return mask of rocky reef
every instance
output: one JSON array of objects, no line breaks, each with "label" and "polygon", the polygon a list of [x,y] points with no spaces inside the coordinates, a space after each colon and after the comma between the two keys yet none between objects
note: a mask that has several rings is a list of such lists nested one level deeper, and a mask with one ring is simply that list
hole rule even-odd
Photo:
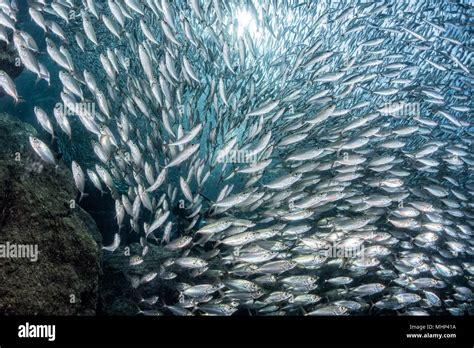
[{"label": "rocky reef", "polygon": [[97,311],[99,278],[101,270],[101,236],[93,219],[75,202],[76,191],[70,171],[63,163],[56,169],[40,160],[30,147],[28,137],[36,134],[36,130],[30,125],[4,114],[0,114],[0,244],[21,245],[37,245],[38,257],[36,261],[25,258],[0,257],[0,314],[9,315],[95,315]]},{"label": "rocky reef", "polygon": [[[141,300],[154,296],[158,296],[160,303],[172,299],[174,304],[178,299],[173,298],[172,290],[175,281],[169,280],[165,284],[160,278],[160,266],[164,261],[172,256],[171,252],[164,250],[162,246],[150,243],[147,254],[143,257],[144,262],[138,265],[131,267],[129,264],[131,255],[140,255],[141,247],[139,243],[133,243],[126,247],[120,247],[114,253],[106,252],[103,262],[103,272],[101,278],[100,305],[101,303],[100,315],[134,315],[138,314],[139,310],[149,310],[155,308]],[[132,279],[138,280],[147,275],[151,275],[156,273],[156,277],[149,282],[137,284],[140,289],[140,296],[137,290],[132,284],[134,283]]]},{"label": "rocky reef", "polygon": [[[19,62],[18,58],[18,54],[11,45],[8,45],[4,42],[0,42],[0,70],[5,71],[13,80],[21,73],[23,69],[21,64],[16,64]],[[0,96],[2,92],[0,89]]]}]

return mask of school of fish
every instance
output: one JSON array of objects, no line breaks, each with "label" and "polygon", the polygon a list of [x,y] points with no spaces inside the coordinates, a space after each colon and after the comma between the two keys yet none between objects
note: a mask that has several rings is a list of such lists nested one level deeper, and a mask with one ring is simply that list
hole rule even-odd
[{"label": "school of fish", "polygon": [[[15,47],[27,75],[49,85],[52,78],[44,61],[54,61],[62,88],[54,111],[38,105],[32,111],[47,138],[30,137],[31,147],[45,163],[58,165],[51,147],[57,136],[72,142],[88,142],[97,160],[93,165],[72,161],[74,181],[82,199],[88,186],[113,196],[117,226],[113,242],[104,248],[104,253],[121,252],[127,233],[140,237],[140,251],[130,256],[127,278],[143,299],[137,305],[140,315],[339,315],[372,314],[430,315],[441,314],[462,315],[473,314],[474,260],[474,158],[473,98],[474,7],[471,1],[449,0],[440,4],[428,1],[189,0],[185,1],[159,0],[28,0],[29,18],[44,35],[39,43],[17,23],[18,1],[0,0],[0,39]],[[22,101],[13,80],[0,70],[0,88],[17,103]],[[151,245],[162,245],[167,256],[157,260],[147,258]],[[144,275],[135,270],[149,262],[157,267]],[[77,140],[71,135],[73,127],[81,127],[85,136]],[[157,283],[170,294],[150,293]],[[126,183],[126,192],[118,192],[116,183]],[[65,108],[75,110],[75,115],[67,115]]]}]

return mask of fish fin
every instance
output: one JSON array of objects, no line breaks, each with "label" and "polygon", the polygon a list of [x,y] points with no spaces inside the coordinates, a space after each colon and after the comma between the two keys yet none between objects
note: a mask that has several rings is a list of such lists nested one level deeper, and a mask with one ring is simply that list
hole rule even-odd
[{"label": "fish fin", "polygon": [[214,203],[214,201],[213,201],[199,191],[198,194],[200,195],[209,202],[212,203]]},{"label": "fish fin", "polygon": [[19,105],[18,104],[26,102],[26,100],[19,96],[18,96],[16,100],[15,101],[15,106]]},{"label": "fish fin", "polygon": [[81,202],[81,200],[85,197],[89,196],[89,194],[87,193],[81,192],[79,199],[79,202]]},{"label": "fish fin", "polygon": [[370,306],[368,311],[369,315],[372,313],[373,309],[375,306],[373,302],[374,301],[370,301]]},{"label": "fish fin", "polygon": [[138,312],[133,315],[138,315],[142,313],[143,313],[141,309],[138,304],[135,304],[136,308],[138,311]]}]

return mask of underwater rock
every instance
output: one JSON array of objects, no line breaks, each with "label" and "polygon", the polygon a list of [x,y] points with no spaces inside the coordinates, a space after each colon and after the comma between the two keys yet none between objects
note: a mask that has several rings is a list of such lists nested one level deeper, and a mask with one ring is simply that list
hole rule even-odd
[{"label": "underwater rock", "polygon": [[[76,191],[70,170],[60,163],[57,169],[41,161],[31,148],[28,137],[37,133],[33,127],[5,114],[0,115],[0,247],[8,245],[19,250],[19,246],[29,246],[27,257],[6,257],[0,252],[0,313],[7,315],[92,315],[96,313],[101,256],[101,251],[98,246],[101,242],[101,236],[93,219],[75,202]],[[32,256],[37,245],[38,254],[36,262]]]},{"label": "underwater rock", "polygon": [[156,272],[164,261],[172,256],[172,253],[164,249],[162,245],[148,244],[149,248],[147,253],[143,258],[144,262],[138,265],[130,266],[130,257],[141,255],[141,247],[139,243],[134,243],[125,248],[120,246],[114,253],[105,252],[103,260],[103,270],[100,281],[100,308],[97,314],[104,315],[134,315],[139,312],[139,308],[143,310],[151,309],[154,307],[142,302],[143,298],[147,298],[155,295],[159,296],[159,303],[165,302],[171,299],[174,282],[169,280],[165,282],[161,281],[159,273],[151,282],[142,283],[136,288],[133,288],[131,278],[139,279],[146,275]]},{"label": "underwater rock", "polygon": [[[17,64],[19,61],[18,54],[15,49],[10,46],[7,46],[4,42],[0,42],[0,70],[4,71],[13,79],[20,75],[23,70],[22,64]],[[4,92],[0,90],[0,96]]]},{"label": "underwater rock", "polygon": [[137,313],[137,308],[135,304],[137,299],[137,292],[132,288],[123,271],[127,266],[127,262],[122,250],[118,249],[112,254],[108,256],[104,254],[103,266],[103,271],[100,278],[100,290],[98,315],[133,315]]}]

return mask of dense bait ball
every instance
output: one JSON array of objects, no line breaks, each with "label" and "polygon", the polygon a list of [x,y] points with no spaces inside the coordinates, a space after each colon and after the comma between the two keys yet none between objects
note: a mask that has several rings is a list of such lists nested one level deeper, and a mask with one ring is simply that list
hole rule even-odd
[{"label": "dense bait ball", "polygon": [[[91,190],[110,193],[115,205],[113,238],[103,251],[124,257],[124,274],[137,300],[138,315],[349,315],[353,314],[460,315],[472,313],[472,289],[474,282],[473,80],[472,4],[468,1],[446,1],[435,5],[428,1],[263,1],[75,0],[31,1],[19,8],[16,1],[0,0],[0,40],[15,48],[28,81],[51,86],[45,93],[56,102],[52,109],[38,96],[32,109],[42,136],[30,137],[31,146],[45,166],[55,166],[59,160],[70,164],[80,200]],[[4,71],[0,70],[0,86],[7,98],[19,103],[24,90]],[[23,11],[28,25],[17,20]],[[65,157],[56,156],[55,145]]]}]

